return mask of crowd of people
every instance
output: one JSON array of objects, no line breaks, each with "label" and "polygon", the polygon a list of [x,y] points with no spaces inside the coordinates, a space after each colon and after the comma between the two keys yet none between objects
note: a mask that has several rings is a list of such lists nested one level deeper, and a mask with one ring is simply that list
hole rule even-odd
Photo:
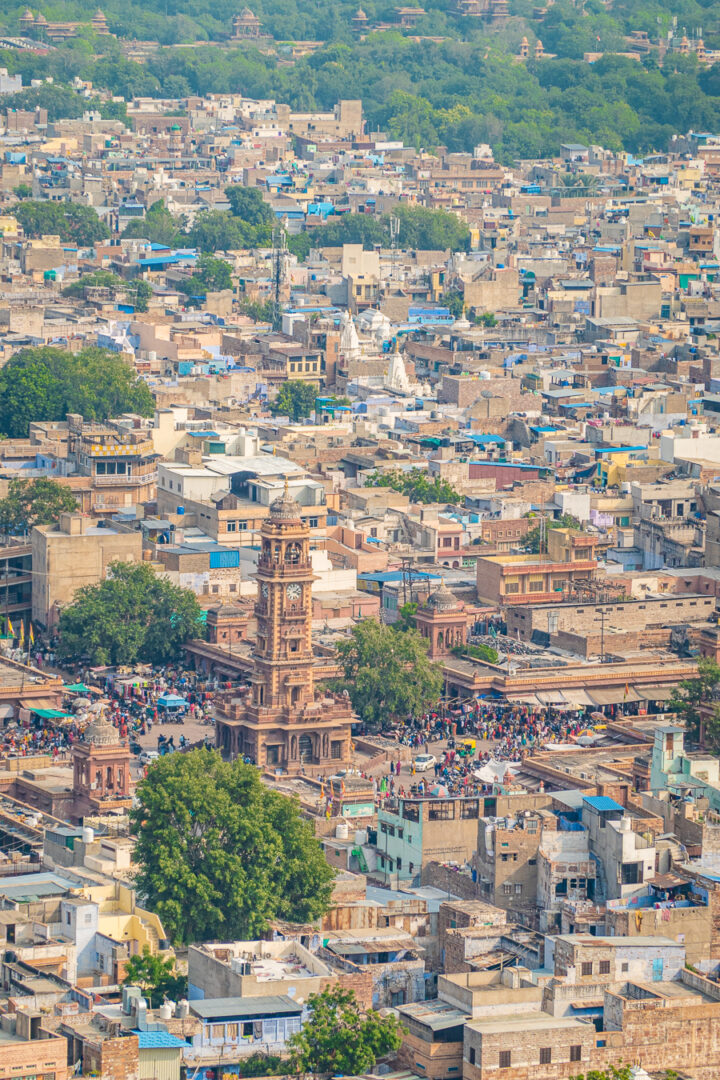
[{"label": "crowd of people", "polygon": [[389,735],[398,745],[410,747],[414,758],[427,752],[436,757],[431,776],[421,775],[414,763],[391,760],[386,774],[373,780],[373,789],[378,802],[388,798],[432,795],[481,795],[492,788],[492,769],[483,768],[493,763],[518,764],[528,755],[550,743],[562,743],[576,740],[590,723],[595,724],[598,718],[588,720],[579,709],[534,708],[528,705],[479,701],[448,713],[432,712],[397,726]]},{"label": "crowd of people", "polygon": [[[81,738],[91,714],[87,709],[93,701],[102,700],[107,702],[106,718],[116,726],[120,737],[129,740],[132,750],[139,751],[138,738],[150,734],[155,726],[182,724],[187,720],[213,727],[212,708],[216,692],[226,685],[206,679],[193,670],[180,667],[148,668],[130,676],[113,671],[104,672],[77,665],[70,674],[63,672],[66,678],[74,677],[80,690],[65,692],[60,716],[49,718],[29,710],[5,726],[0,745],[0,758],[50,753],[56,758],[70,749],[75,741]],[[166,735],[158,731],[158,750],[162,753],[185,749],[198,740],[182,733]],[[158,700],[170,693],[183,701],[166,709]],[[213,733],[209,731],[203,741],[204,745],[214,745]],[[51,664],[50,655],[41,655],[39,663]]]}]

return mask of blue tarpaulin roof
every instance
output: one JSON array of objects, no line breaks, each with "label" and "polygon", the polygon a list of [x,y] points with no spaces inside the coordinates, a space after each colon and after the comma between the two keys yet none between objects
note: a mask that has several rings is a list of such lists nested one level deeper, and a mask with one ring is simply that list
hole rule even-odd
[{"label": "blue tarpaulin roof", "polygon": [[605,796],[585,796],[582,801],[597,811],[617,811],[624,812],[624,808],[612,798]]},{"label": "blue tarpaulin roof", "polygon": [[483,445],[500,444],[504,445],[506,441],[503,437],[495,434],[468,433],[463,436],[479,445]]},{"label": "blue tarpaulin roof", "polygon": [[183,1040],[165,1031],[145,1031],[139,1030],[134,1033],[138,1035],[138,1044],[140,1050],[149,1049],[160,1049],[179,1048],[186,1047],[187,1043]]}]

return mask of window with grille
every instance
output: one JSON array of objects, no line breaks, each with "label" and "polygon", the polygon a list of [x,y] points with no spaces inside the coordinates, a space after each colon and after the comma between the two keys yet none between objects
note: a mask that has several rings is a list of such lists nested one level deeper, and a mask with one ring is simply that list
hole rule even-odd
[{"label": "window with grille", "polygon": [[599,962],[599,973],[602,975],[606,975],[610,974],[611,968],[610,961],[604,960]]},{"label": "window with grille", "polygon": [[499,1052],[499,1068],[511,1068],[511,1051],[504,1050]]},{"label": "window with grille", "polygon": [[540,1053],[539,1060],[540,1064],[550,1064],[552,1060],[552,1051],[549,1047],[547,1048],[540,1048],[539,1055]]},{"label": "window with grille", "polygon": [[581,976],[591,976],[593,972],[593,966],[591,962],[584,962],[581,966]]},{"label": "window with grille", "polygon": [[582,1047],[579,1045],[574,1045],[570,1047],[570,1061],[580,1061],[582,1056]]}]

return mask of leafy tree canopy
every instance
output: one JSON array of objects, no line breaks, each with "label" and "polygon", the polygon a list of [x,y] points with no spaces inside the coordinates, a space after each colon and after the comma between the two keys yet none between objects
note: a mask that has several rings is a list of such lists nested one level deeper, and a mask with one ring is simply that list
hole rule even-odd
[{"label": "leafy tree canopy", "polygon": [[274,220],[274,215],[269,205],[264,201],[261,191],[257,188],[251,188],[238,185],[234,185],[225,188],[225,194],[230,202],[231,212],[234,216],[239,218],[248,225],[265,228],[267,230],[271,230]]},{"label": "leafy tree canopy", "polygon": [[[309,235],[307,247],[329,247],[340,246],[346,243],[361,243],[368,250],[379,244],[389,246],[391,240],[390,220],[393,215],[399,222],[398,244],[402,247],[424,250],[461,250],[467,247],[469,240],[469,230],[465,222],[454,214],[444,210],[435,210],[417,206],[398,205],[391,213],[379,217],[363,213],[347,213],[327,220],[324,225],[314,228]],[[301,255],[304,245],[298,245],[292,249],[296,254]]]},{"label": "leafy tree canopy", "polygon": [[464,504],[464,499],[449,483],[436,476],[430,480],[425,470],[415,467],[407,471],[393,470],[372,473],[366,479],[366,487],[387,487],[406,495],[414,502],[426,504],[434,502]]},{"label": "leafy tree canopy", "polygon": [[39,347],[19,350],[0,371],[0,432],[12,438],[26,437],[32,421],[63,421],[68,413],[80,413],[85,419],[104,420],[130,411],[151,417],[154,409],[154,400],[147,386],[121,357],[100,348],[88,347],[75,354],[54,347]]},{"label": "leafy tree canopy", "polygon": [[78,590],[72,603],[63,609],[59,622],[60,652],[63,657],[87,656],[94,664],[132,664],[140,660],[147,663],[162,664],[178,659],[183,643],[191,638],[203,636],[204,630],[200,608],[195,595],[191,590],[177,586],[158,576],[148,564],[115,562],[110,565],[110,576],[101,582]]},{"label": "leafy tree canopy", "polygon": [[382,1016],[374,1011],[362,1013],[353,991],[336,986],[309,996],[308,1007],[310,1015],[300,1032],[294,1033],[288,1042],[292,1064],[297,1071],[306,1074],[340,1076],[360,1076],[370,1071],[380,1057],[398,1049],[401,1045],[403,1028],[394,1015]]},{"label": "leafy tree canopy", "polygon": [[151,243],[165,245],[170,248],[181,246],[186,238],[182,232],[183,224],[182,219],[176,218],[166,207],[163,200],[157,200],[147,211],[144,219],[137,218],[130,220],[122,234],[123,238],[131,239],[135,238],[146,239]]},{"label": "leafy tree canopy", "polygon": [[45,235],[58,235],[62,241],[76,244],[80,247],[88,247],[101,240],[107,239],[110,235],[108,227],[99,217],[93,207],[71,202],[61,202],[39,201],[28,199],[22,201],[13,208],[12,214],[22,226],[26,237],[35,238]]},{"label": "leafy tree canopy", "polygon": [[274,311],[274,305],[272,300],[261,301],[245,300],[240,302],[240,311],[249,316],[257,322],[272,322]]},{"label": "leafy tree canopy", "polygon": [[0,500],[0,531],[6,535],[26,533],[35,525],[49,524],[57,522],[62,512],[71,512],[77,509],[77,500],[69,488],[49,478],[37,478],[30,480],[15,479],[10,481],[7,495]]},{"label": "leafy tree canopy", "polygon": [[232,288],[231,266],[227,261],[209,254],[202,254],[191,277],[181,283],[180,288],[192,301],[196,298],[204,298],[208,292],[227,290]]},{"label": "leafy tree canopy", "polygon": [[254,1053],[247,1057],[243,1057],[240,1072],[243,1078],[271,1076],[285,1076],[287,1069],[286,1060],[277,1055],[258,1053]]},{"label": "leafy tree canopy", "polygon": [[455,656],[468,656],[487,661],[488,663],[497,664],[499,657],[497,650],[487,645],[476,645],[467,643],[456,646],[451,650]]},{"label": "leafy tree canopy", "polygon": [[304,923],[323,914],[329,904],[334,873],[313,833],[313,825],[301,816],[297,802],[263,786],[257,769],[238,760],[225,763],[217,752],[204,749],[160,758],[136,790],[137,807],[130,813],[136,842],[137,888],[150,908],[160,915],[169,934],[178,942],[248,939],[259,937],[275,917]]},{"label": "leafy tree canopy", "polygon": [[145,944],[142,954],[131,956],[125,966],[123,985],[139,986],[149,1000],[150,1008],[158,1008],[166,998],[176,1001],[187,995],[187,976],[179,975],[176,970],[174,957],[165,958],[158,954],[151,954],[149,947]]},{"label": "leafy tree canopy", "polygon": [[270,408],[274,415],[289,416],[291,421],[297,421],[308,418],[314,410],[317,393],[317,388],[313,385],[300,380],[289,380],[280,385],[280,390],[275,398],[270,404]]},{"label": "leafy tree canopy", "polygon": [[148,311],[148,299],[152,296],[152,288],[148,281],[140,279],[129,281],[111,271],[99,269],[86,274],[63,288],[62,295],[66,297],[83,298],[87,287],[100,287],[109,289],[112,294],[122,293],[137,311]]},{"label": "leafy tree canopy", "polygon": [[704,745],[715,753],[720,755],[720,666],[712,658],[699,658],[698,663],[698,673],[696,677],[682,680],[667,705],[667,711],[676,713],[684,723],[689,740],[699,742],[702,734]]},{"label": "leafy tree canopy", "polygon": [[349,637],[338,644],[338,658],[344,677],[332,682],[335,690],[347,690],[352,706],[362,720],[372,726],[378,726],[411,716],[420,715],[437,702],[442,688],[442,671],[440,666],[430,661],[427,655],[427,644],[416,629],[408,629],[404,632],[397,632],[390,627],[368,619],[354,626]]},{"label": "leafy tree canopy", "polygon": [[[578,529],[582,528],[581,522],[571,514],[562,514],[559,518],[546,521],[545,530],[545,550],[547,550],[547,530],[554,528],[567,528]],[[541,541],[541,525],[538,525],[528,531],[522,541],[522,545],[529,553],[539,553]]]},{"label": "leafy tree canopy", "polygon": [[418,607],[418,603],[414,602],[406,602],[400,608],[398,614],[398,619],[390,625],[392,629],[398,632],[404,632],[408,630],[415,629],[416,625],[415,617]]},{"label": "leafy tree canopy", "polygon": [[198,248],[202,252],[213,253],[219,250],[226,251],[256,247],[265,247],[270,245],[270,229],[264,224],[257,225],[249,223],[229,212],[214,210],[207,210],[197,215],[193,224],[187,231],[185,242],[189,246]]}]

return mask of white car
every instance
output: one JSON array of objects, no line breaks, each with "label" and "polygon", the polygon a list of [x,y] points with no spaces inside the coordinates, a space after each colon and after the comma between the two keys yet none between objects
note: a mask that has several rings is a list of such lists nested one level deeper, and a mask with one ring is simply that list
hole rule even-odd
[{"label": "white car", "polygon": [[417,772],[422,772],[431,769],[437,763],[437,758],[431,754],[420,754],[414,760],[415,768]]},{"label": "white car", "polygon": [[148,766],[160,758],[158,750],[146,749],[141,752],[138,759],[141,765]]}]

